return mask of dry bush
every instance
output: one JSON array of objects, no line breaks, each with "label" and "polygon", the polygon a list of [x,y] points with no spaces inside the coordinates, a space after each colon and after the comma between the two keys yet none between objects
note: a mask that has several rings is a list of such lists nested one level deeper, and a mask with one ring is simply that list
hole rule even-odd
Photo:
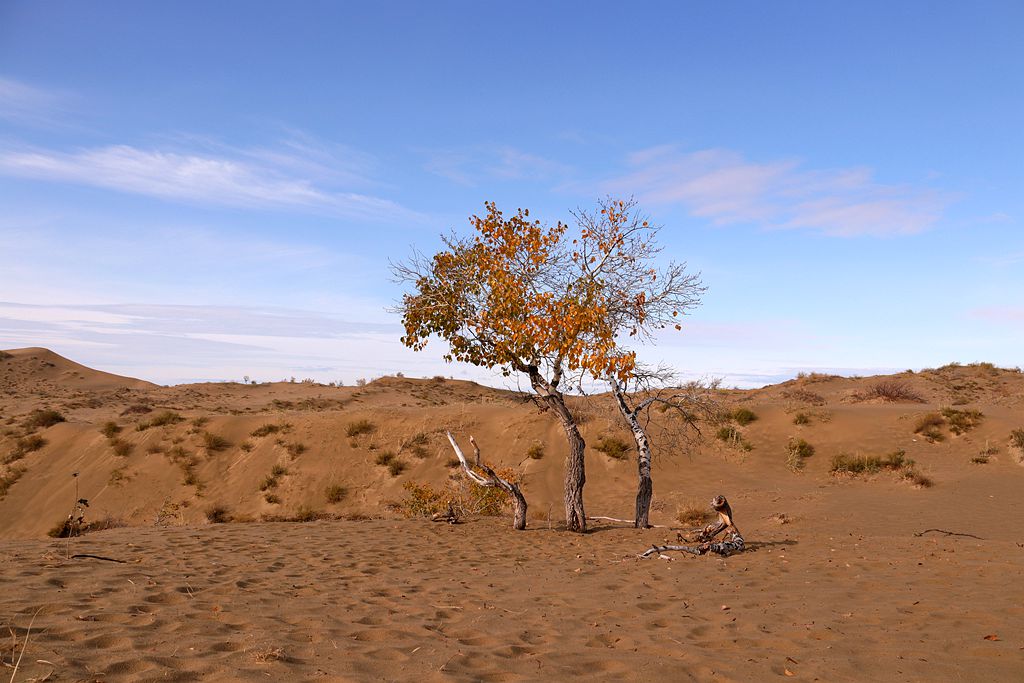
[{"label": "dry bush", "polygon": [[296,458],[307,450],[305,444],[298,442],[292,442],[285,444],[285,448],[292,459]]},{"label": "dry bush", "polygon": [[792,438],[787,445],[787,466],[794,471],[799,471],[803,469],[806,459],[813,456],[815,452],[814,447],[804,439],[800,438]]},{"label": "dry bush", "polygon": [[48,443],[46,439],[39,435],[31,435],[19,438],[15,441],[14,448],[3,460],[3,464],[9,464],[24,458],[27,454],[41,449]]},{"label": "dry bush", "polygon": [[65,538],[79,536],[88,533],[110,529],[127,527],[127,523],[123,519],[109,516],[93,522],[85,522],[78,524],[72,519],[66,519],[58,523],[46,533],[53,538]]},{"label": "dry bush", "polygon": [[960,410],[949,408],[943,408],[941,412],[947,423],[950,431],[957,436],[967,432],[979,425],[983,417],[982,411],[968,409]]},{"label": "dry bush", "polygon": [[10,489],[26,471],[24,467],[10,467],[5,474],[0,475],[0,498],[3,498],[7,494]]},{"label": "dry bush", "polygon": [[271,434],[275,434],[279,432],[286,433],[291,430],[292,426],[290,423],[284,422],[278,424],[270,423],[262,425],[251,432],[251,437],[263,437]]},{"label": "dry bush", "polygon": [[164,411],[159,413],[149,420],[136,425],[136,431],[144,431],[152,427],[157,427],[173,425],[181,422],[185,419],[179,414],[173,411]]},{"label": "dry bush", "polygon": [[222,504],[214,504],[206,509],[205,512],[206,519],[211,523],[217,524],[230,522],[233,518],[228,507]]},{"label": "dry bush", "polygon": [[748,451],[752,450],[753,446],[743,438],[741,433],[734,425],[722,425],[716,432],[716,438],[724,442],[729,445],[744,451]]},{"label": "dry bush", "polygon": [[387,466],[395,459],[396,455],[393,451],[387,450],[378,454],[375,459],[375,464],[383,466]]},{"label": "dry bush", "polygon": [[247,440],[240,443],[239,447],[242,451],[247,453],[252,451],[254,448],[254,444]]},{"label": "dry bush", "polygon": [[731,412],[729,417],[738,424],[742,426],[746,426],[757,419],[757,415],[751,410],[745,407],[740,407]]},{"label": "dry bush", "polygon": [[113,450],[114,454],[120,457],[127,457],[133,449],[133,444],[125,440],[118,438],[109,439],[109,444]]},{"label": "dry bush", "polygon": [[121,412],[121,416],[126,416],[138,414],[146,414],[152,412],[152,407],[148,405],[140,403],[136,403],[127,407]]},{"label": "dry bush", "polygon": [[883,457],[875,456],[854,456],[842,453],[833,457],[830,472],[835,475],[849,475],[872,474],[884,471],[892,471],[898,473],[900,477],[918,487],[929,487],[933,484],[930,479],[916,470],[914,461],[906,458],[904,450],[897,450]]},{"label": "dry bush", "polygon": [[796,401],[816,406],[824,405],[826,401],[822,395],[802,388],[783,390],[782,395],[787,398]]},{"label": "dry bush", "polygon": [[122,431],[122,427],[113,421],[106,421],[100,430],[103,435],[109,439],[113,439],[115,437]]},{"label": "dry bush", "polygon": [[677,507],[676,520],[680,523],[689,526],[702,526],[712,518],[714,514],[706,505],[702,505],[692,502],[687,502]]},{"label": "dry bush", "polygon": [[545,454],[545,450],[543,444],[537,443],[532,445],[528,448],[526,452],[526,456],[530,459],[535,460],[539,460],[543,458]]},{"label": "dry bush", "polygon": [[328,503],[334,504],[339,503],[346,498],[348,491],[346,487],[338,484],[334,484],[326,487],[325,491],[325,495]]},{"label": "dry bush", "polygon": [[833,374],[814,372],[807,373],[805,372],[799,372],[796,379],[806,383],[817,383],[835,379],[841,379],[841,376]]},{"label": "dry bush", "polygon": [[396,458],[389,461],[387,467],[389,472],[391,476],[395,477],[399,475],[406,470],[407,466],[404,462]]},{"label": "dry bush", "polygon": [[857,395],[858,400],[880,399],[891,402],[910,402],[925,403],[925,398],[912,389],[907,383],[896,380],[882,380],[869,387],[867,391]]},{"label": "dry bush", "polygon": [[794,416],[793,423],[795,425],[806,425],[810,424],[811,420],[809,415],[805,413],[798,413]]},{"label": "dry bush", "polygon": [[261,515],[261,520],[265,522],[295,522],[302,523],[323,520],[332,520],[343,519],[342,515],[321,511],[315,510],[307,506],[302,506],[292,515],[277,515],[265,514]]},{"label": "dry bush", "polygon": [[65,421],[65,417],[60,412],[50,409],[35,409],[27,416],[23,422],[24,429],[31,430],[41,428],[46,428]]},{"label": "dry bush", "polygon": [[1011,446],[1024,452],[1024,428],[1012,430],[1011,432],[1009,441]]},{"label": "dry bush", "polygon": [[288,469],[284,466],[279,464],[275,464],[272,468],[271,472],[271,476],[277,478],[288,475]]},{"label": "dry bush", "polygon": [[202,439],[204,447],[210,452],[217,452],[225,450],[232,445],[228,440],[218,435],[213,434],[207,431],[202,433]]},{"label": "dry bush", "polygon": [[[402,486],[407,493],[405,498],[392,507],[407,517],[429,517],[438,513],[444,513],[450,508],[460,517],[472,515],[497,516],[504,514],[511,508],[511,500],[507,492],[498,487],[483,487],[460,477],[446,483],[444,487],[439,489],[425,483],[407,482]],[[519,476],[511,469],[503,468],[496,471],[499,476],[513,483],[519,483]]]},{"label": "dry bush", "polygon": [[629,445],[623,440],[613,436],[605,436],[598,439],[597,443],[593,447],[594,450],[601,452],[611,458],[618,460],[624,460],[628,458],[631,449]]},{"label": "dry bush", "polygon": [[376,431],[376,425],[367,419],[361,419],[350,423],[346,426],[346,436],[352,438],[364,434],[369,434]]},{"label": "dry bush", "polygon": [[932,412],[923,415],[919,417],[915,425],[914,433],[920,434],[928,441],[933,443],[938,441],[942,441],[945,437],[941,431],[941,427],[945,425],[945,419],[941,414]]},{"label": "dry bush", "polygon": [[129,479],[123,468],[117,468],[112,470],[108,479],[108,484],[112,486],[120,486]]},{"label": "dry bush", "polygon": [[265,501],[269,504],[281,504],[281,498],[275,494],[267,492],[264,496]]}]

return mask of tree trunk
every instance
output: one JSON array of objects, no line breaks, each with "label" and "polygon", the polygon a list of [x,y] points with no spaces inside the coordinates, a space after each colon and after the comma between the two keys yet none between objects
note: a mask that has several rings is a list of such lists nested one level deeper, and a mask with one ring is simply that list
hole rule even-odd
[{"label": "tree trunk", "polygon": [[517,484],[512,484],[509,492],[513,499],[514,513],[513,528],[516,530],[525,530],[527,518],[527,503]]},{"label": "tree trunk", "polygon": [[651,454],[649,441],[646,432],[640,424],[635,412],[627,406],[622,390],[617,381],[612,380],[613,393],[616,399],[618,406],[632,433],[637,447],[638,455],[637,461],[638,467],[638,486],[636,500],[634,523],[635,528],[649,528],[649,512],[653,494],[653,484],[651,474]]}]

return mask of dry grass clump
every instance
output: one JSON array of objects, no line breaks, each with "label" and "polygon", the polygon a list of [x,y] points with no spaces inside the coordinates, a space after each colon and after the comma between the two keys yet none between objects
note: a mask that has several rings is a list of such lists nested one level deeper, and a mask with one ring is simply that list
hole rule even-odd
[{"label": "dry grass clump", "polygon": [[10,467],[5,474],[0,474],[0,498],[3,498],[7,494],[9,490],[18,480],[22,476],[26,470],[22,467]]},{"label": "dry grass clump", "polygon": [[211,523],[217,524],[230,522],[233,518],[229,508],[225,505],[217,503],[211,506],[206,509],[205,512],[206,519]]},{"label": "dry grass clump", "polygon": [[24,458],[27,454],[41,449],[48,443],[46,439],[39,435],[32,434],[24,437],[18,438],[15,442],[13,450],[1,461],[5,464],[9,464],[15,462]]},{"label": "dry grass clump", "polygon": [[159,413],[147,421],[136,424],[136,431],[144,431],[152,427],[159,427],[173,425],[181,422],[185,419],[179,414],[173,411],[164,411]]},{"label": "dry grass clump", "polygon": [[[427,517],[452,510],[460,517],[475,515],[494,516],[506,514],[511,504],[509,495],[503,489],[496,487],[483,487],[460,477],[448,481],[443,488],[437,488],[425,483],[407,482],[402,485],[407,494],[404,499],[390,505],[391,508],[407,517]],[[520,483],[520,478],[516,472],[506,467],[496,470],[499,476],[513,483]]]},{"label": "dry grass clump", "polygon": [[806,425],[810,424],[811,420],[810,415],[800,412],[802,413],[798,413],[794,416],[793,423],[795,425]]},{"label": "dry grass clump", "polygon": [[834,379],[841,379],[841,376],[833,374],[814,372],[806,373],[808,372],[799,372],[796,378],[802,382],[809,383],[815,383],[822,382]]},{"label": "dry grass clump", "polygon": [[247,440],[245,440],[239,444],[239,447],[242,451],[247,453],[252,451],[255,447],[253,443]]},{"label": "dry grass clump", "polygon": [[601,452],[613,459],[620,460],[624,460],[628,458],[631,448],[624,440],[611,436],[605,436],[600,438],[594,446],[594,450]]},{"label": "dry grass clump", "polygon": [[110,516],[91,522],[76,523],[74,519],[69,518],[58,523],[46,533],[53,538],[65,538],[78,536],[93,532],[126,527],[127,523],[120,518]]},{"label": "dry grass clump", "polygon": [[874,384],[865,391],[856,397],[860,400],[880,399],[891,402],[910,402],[925,403],[924,397],[910,387],[907,383],[896,380],[882,380]]},{"label": "dry grass clump", "polygon": [[281,432],[282,433],[286,433],[290,431],[293,426],[289,423],[286,422],[277,424],[271,423],[262,425],[251,432],[251,437],[262,437]]},{"label": "dry grass clump", "polygon": [[122,427],[113,421],[108,421],[103,424],[100,430],[103,435],[109,439],[113,439],[122,431]]},{"label": "dry grass clump", "polygon": [[402,461],[396,458],[390,461],[387,465],[389,473],[394,477],[398,476],[407,469],[407,465]]},{"label": "dry grass clump", "polygon": [[933,484],[930,479],[916,470],[914,461],[906,458],[904,450],[897,450],[883,457],[875,456],[855,456],[843,453],[833,456],[830,472],[835,475],[851,475],[872,474],[884,471],[892,471],[897,473],[904,479],[919,487],[929,487]]},{"label": "dry grass clump", "polygon": [[957,436],[967,432],[979,425],[983,417],[982,411],[968,409],[960,410],[949,408],[943,408],[941,413],[948,425],[950,431]]},{"label": "dry grass clump", "polygon": [[127,416],[137,414],[146,414],[152,412],[152,407],[142,403],[136,403],[127,407],[121,412],[121,416]]},{"label": "dry grass clump", "polygon": [[544,444],[536,443],[527,448],[526,455],[529,459],[535,460],[539,460],[543,458],[545,454]]},{"label": "dry grass clump", "polygon": [[218,435],[206,431],[202,433],[203,446],[210,452],[217,452],[225,450],[232,445],[228,440]]},{"label": "dry grass clump", "polygon": [[1024,428],[1012,430],[1011,432],[1009,441],[1011,446],[1024,452]]},{"label": "dry grass clump", "polygon": [[726,443],[726,444],[744,451],[748,451],[752,450],[753,446],[743,438],[742,434],[739,429],[732,425],[723,425],[717,430],[716,435],[717,439]]},{"label": "dry grass clump", "polygon": [[267,491],[271,489],[276,489],[279,484],[279,481],[281,477],[288,475],[288,471],[287,468],[279,464],[275,464],[272,468],[270,474],[266,477],[265,477],[260,486],[260,491]]},{"label": "dry grass clump", "polygon": [[339,503],[346,498],[348,491],[346,487],[338,484],[333,484],[326,487],[325,491],[325,495],[328,503],[334,504]]},{"label": "dry grass clump", "polygon": [[277,494],[267,492],[264,496],[265,501],[269,504],[281,504],[281,499]]},{"label": "dry grass clump", "polygon": [[806,459],[814,455],[815,449],[812,445],[802,438],[792,438],[787,445],[787,466],[794,471],[799,471],[803,469]]},{"label": "dry grass clump", "polygon": [[307,450],[307,448],[305,444],[298,442],[292,442],[284,444],[284,447],[292,459],[296,458]]},{"label": "dry grass clump", "polygon": [[757,415],[751,410],[745,407],[738,407],[730,414],[730,418],[738,424],[742,426],[746,426],[757,419]]},{"label": "dry grass clump", "polygon": [[352,438],[364,434],[370,434],[376,431],[376,425],[367,419],[361,419],[350,423],[346,426],[346,436]]},{"label": "dry grass clump", "polygon": [[922,415],[917,421],[915,425],[914,433],[920,434],[928,441],[932,443],[944,440],[945,436],[941,431],[941,427],[945,425],[945,420],[941,414],[932,412]]},{"label": "dry grass clump", "polygon": [[826,401],[823,395],[801,388],[787,390],[782,392],[783,396],[792,400],[816,406],[824,405]]},{"label": "dry grass clump", "polygon": [[60,412],[50,409],[35,409],[27,416],[23,422],[23,427],[27,430],[34,430],[40,428],[46,428],[67,420]]},{"label": "dry grass clump", "polygon": [[378,454],[375,459],[375,464],[383,466],[387,466],[395,459],[396,455],[393,451],[387,450]]},{"label": "dry grass clump", "polygon": [[277,515],[265,514],[261,515],[261,520],[265,522],[295,522],[302,523],[323,520],[328,520],[341,519],[343,516],[321,511],[315,510],[307,506],[302,506],[292,515]]},{"label": "dry grass clump", "polygon": [[125,469],[119,467],[111,471],[108,480],[108,484],[112,486],[119,486],[125,483],[129,479],[124,470]]},{"label": "dry grass clump", "polygon": [[109,444],[113,450],[114,454],[120,457],[127,457],[133,449],[133,444],[123,439],[117,438],[113,438],[109,440]]},{"label": "dry grass clump", "polygon": [[712,518],[714,514],[707,505],[700,505],[691,501],[677,506],[676,519],[679,523],[689,526],[702,526]]}]

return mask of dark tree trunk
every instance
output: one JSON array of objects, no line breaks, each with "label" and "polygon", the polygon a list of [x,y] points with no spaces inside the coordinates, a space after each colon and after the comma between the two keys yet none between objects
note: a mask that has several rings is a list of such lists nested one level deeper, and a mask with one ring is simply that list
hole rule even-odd
[{"label": "dark tree trunk", "polygon": [[527,519],[527,503],[518,485],[512,483],[509,492],[512,495],[514,511],[513,528],[516,530],[525,530]]},{"label": "dark tree trunk", "polygon": [[650,445],[646,432],[640,424],[636,412],[628,407],[622,389],[616,381],[612,380],[613,393],[621,413],[629,426],[637,446],[638,484],[634,521],[635,528],[648,528],[650,507],[653,495],[653,484],[651,474],[651,456]]}]

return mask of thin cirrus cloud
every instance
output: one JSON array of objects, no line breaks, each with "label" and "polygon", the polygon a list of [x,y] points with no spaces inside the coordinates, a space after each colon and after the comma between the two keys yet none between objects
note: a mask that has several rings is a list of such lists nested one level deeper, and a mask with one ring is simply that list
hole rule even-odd
[{"label": "thin cirrus cloud", "polygon": [[715,225],[757,224],[770,229],[805,229],[835,236],[888,236],[920,233],[932,227],[941,217],[950,199],[937,191],[903,185],[889,185],[875,182],[869,169],[861,168],[826,170],[806,169],[798,161],[780,160],[760,163],[750,161],[734,151],[714,148],[686,153],[671,145],[648,149],[633,154],[626,160],[630,169],[626,174],[604,184],[605,189],[612,192],[631,191],[647,202],[682,205],[693,215],[710,220]]},{"label": "thin cirrus cloud", "polygon": [[501,180],[505,181],[536,180],[544,181],[564,176],[571,170],[567,165],[508,145],[499,146],[483,146],[462,150],[431,151],[424,168],[429,172],[446,178],[461,185],[474,186],[482,180]]},{"label": "thin cirrus cloud", "polygon": [[41,125],[54,125],[60,117],[61,109],[69,98],[66,94],[56,91],[40,89],[12,79],[0,77],[0,120],[36,126]]},{"label": "thin cirrus cloud", "polygon": [[145,149],[128,145],[110,145],[66,152],[28,147],[0,147],[0,174],[28,179],[84,185],[175,201],[246,208],[275,208],[296,209],[360,219],[412,219],[416,213],[392,201],[365,194],[333,190],[321,185],[318,178],[302,171],[313,172],[324,165],[321,159],[307,160],[296,154],[295,146],[279,151],[260,151],[230,155],[171,150]]}]

